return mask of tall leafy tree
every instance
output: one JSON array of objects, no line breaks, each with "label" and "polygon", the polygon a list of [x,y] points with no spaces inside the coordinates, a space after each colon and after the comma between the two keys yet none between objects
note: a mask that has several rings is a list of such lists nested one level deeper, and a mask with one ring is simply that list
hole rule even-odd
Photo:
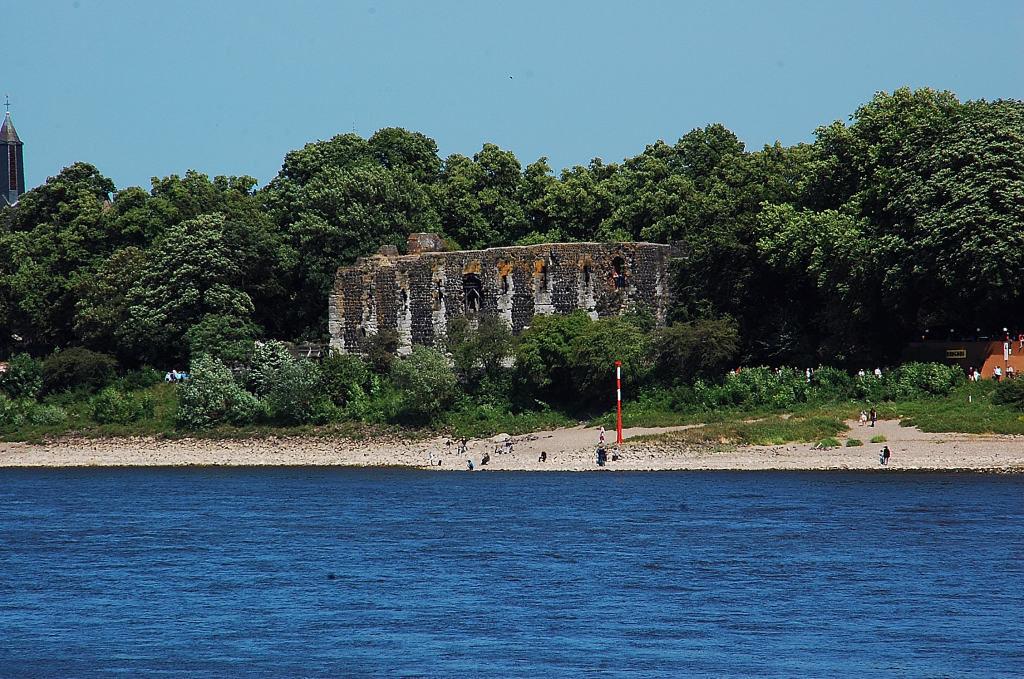
[{"label": "tall leafy tree", "polygon": [[527,225],[522,196],[523,182],[521,165],[515,155],[492,144],[487,144],[471,159],[455,154],[447,158],[434,192],[441,226],[444,232],[464,248],[477,249],[510,244],[525,234]]},{"label": "tall leafy tree", "polygon": [[163,364],[205,351],[233,358],[246,342],[250,347],[259,330],[252,321],[254,308],[250,296],[238,288],[244,274],[225,236],[225,219],[223,215],[204,215],[192,220],[187,220],[169,228],[150,256],[142,278],[127,294],[128,320],[118,331],[119,339],[133,347],[139,356],[156,364]]}]

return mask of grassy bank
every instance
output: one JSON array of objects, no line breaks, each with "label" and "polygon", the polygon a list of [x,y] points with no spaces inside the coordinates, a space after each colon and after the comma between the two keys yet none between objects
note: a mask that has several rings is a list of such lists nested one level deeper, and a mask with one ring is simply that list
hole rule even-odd
[{"label": "grassy bank", "polygon": [[[957,432],[981,434],[1024,434],[1024,414],[1010,406],[994,402],[995,384],[989,381],[963,383],[944,396],[929,396],[893,401],[842,399],[813,403],[797,403],[784,408],[767,406],[672,409],[666,399],[648,398],[624,403],[623,422],[625,427],[657,427],[699,424],[705,425],[673,435],[683,442],[724,445],[776,445],[792,442],[826,442],[846,431],[845,420],[855,420],[861,411],[875,408],[879,419],[900,419],[902,426],[915,426],[926,432]],[[64,436],[101,437],[153,436],[174,439],[189,437],[212,438],[260,438],[272,436],[339,436],[349,438],[380,436],[422,437],[440,434],[483,438],[498,433],[517,435],[581,423],[615,427],[615,411],[592,417],[580,412],[569,413],[554,409],[513,413],[494,406],[483,405],[451,411],[428,426],[414,427],[352,420],[319,425],[279,426],[260,424],[241,426],[222,425],[198,430],[183,428],[177,424],[178,385],[162,383],[133,393],[133,397],[147,403],[146,413],[136,421],[126,423],[96,422],[96,396],[68,393],[46,397],[39,406],[60,408],[66,415],[61,422],[34,422],[30,416],[10,417],[0,430],[3,441],[41,442]]]}]

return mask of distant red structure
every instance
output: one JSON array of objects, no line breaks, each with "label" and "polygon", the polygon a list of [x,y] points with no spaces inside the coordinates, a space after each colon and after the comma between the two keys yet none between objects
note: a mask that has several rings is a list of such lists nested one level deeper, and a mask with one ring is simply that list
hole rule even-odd
[{"label": "distant red structure", "polygon": [[1009,341],[1009,354],[1004,361],[1004,341],[931,341],[910,343],[906,357],[915,360],[959,365],[966,370],[972,366],[980,372],[982,379],[992,379],[993,369],[997,366],[1003,370],[1003,375],[1007,376],[1007,368],[1012,366],[1016,374],[1020,375],[1024,369],[1024,353],[1017,340]]}]

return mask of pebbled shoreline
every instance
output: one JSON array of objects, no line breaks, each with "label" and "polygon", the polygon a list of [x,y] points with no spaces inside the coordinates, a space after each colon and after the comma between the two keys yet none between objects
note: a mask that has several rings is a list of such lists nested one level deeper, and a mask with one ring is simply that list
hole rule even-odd
[{"label": "pebbled shoreline", "polygon": [[[437,471],[465,471],[471,459],[476,470],[554,471],[771,470],[853,470],[1024,473],[1024,437],[959,434],[932,434],[898,426],[898,421],[880,421],[874,430],[851,421],[843,438],[866,438],[879,434],[886,436],[888,443],[815,450],[812,444],[794,443],[775,446],[751,446],[735,447],[688,444],[672,440],[672,432],[691,427],[626,429],[620,459],[598,468],[594,456],[599,430],[580,426],[513,437],[514,453],[494,454],[494,449],[504,437],[469,441],[468,455],[456,455],[454,442],[449,451],[443,438],[413,440],[390,437],[355,439],[320,437],[273,437],[236,440],[185,439],[173,440],[141,437],[102,439],[62,439],[48,444],[0,443],[0,467],[239,466],[291,466],[420,467]],[[893,453],[888,467],[879,467],[878,449],[887,444]],[[628,441],[629,437],[668,433],[664,440]],[[485,467],[480,464],[484,452],[490,453],[491,460]],[[537,461],[541,450],[547,451],[547,463]],[[443,464],[429,467],[431,453]],[[607,432],[608,442],[614,442],[614,432]],[[612,443],[606,446],[610,453],[616,446]]]}]

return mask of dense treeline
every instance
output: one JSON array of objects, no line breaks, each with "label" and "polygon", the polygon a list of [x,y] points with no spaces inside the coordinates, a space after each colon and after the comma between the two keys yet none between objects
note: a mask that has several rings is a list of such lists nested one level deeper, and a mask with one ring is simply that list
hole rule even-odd
[{"label": "dense treeline", "polygon": [[[455,155],[441,159],[431,138],[397,128],[381,130],[367,140],[348,133],[288,153],[279,175],[261,189],[251,177],[210,177],[191,171],[119,191],[95,167],[79,162],[23,196],[17,207],[5,209],[0,247],[0,330],[6,357],[23,351],[42,358],[59,348],[79,347],[117,358],[122,369],[151,365],[165,371],[203,353],[230,361],[252,356],[254,339],[325,340],[326,299],[336,268],[389,243],[402,247],[410,231],[439,231],[453,247],[469,248],[556,241],[644,240],[687,243],[690,255],[676,267],[673,322],[693,333],[694,323],[715,322],[736,331],[736,364],[865,366],[895,361],[903,347],[926,327],[1024,327],[1020,282],[1024,273],[1024,106],[1016,101],[960,102],[949,92],[902,90],[877,95],[850,118],[815,130],[815,143],[747,151],[735,135],[719,124],[693,130],[672,145],[659,141],[620,164],[595,161],[553,174],[544,157],[524,168],[512,152],[487,144],[471,158]],[[569,367],[561,384],[573,384]]]}]

